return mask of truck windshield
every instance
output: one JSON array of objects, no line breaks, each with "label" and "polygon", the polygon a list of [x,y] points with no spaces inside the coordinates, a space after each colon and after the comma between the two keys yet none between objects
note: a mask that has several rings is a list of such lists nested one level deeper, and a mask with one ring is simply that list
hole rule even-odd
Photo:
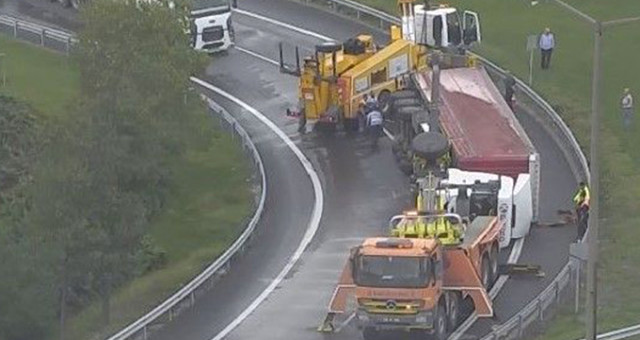
[{"label": "truck windshield", "polygon": [[354,271],[354,277],[357,284],[361,286],[376,287],[420,288],[428,286],[431,280],[432,275],[431,270],[432,270],[429,259],[425,257],[404,257],[382,256],[359,256],[356,260],[356,267]]},{"label": "truck windshield", "polygon": [[201,10],[213,8],[224,7],[228,7],[229,5],[229,0],[191,0],[191,9],[195,11],[196,10]]},{"label": "truck windshield", "polygon": [[460,20],[458,14],[456,12],[447,14],[447,27],[449,42],[452,46],[457,46],[461,44],[462,33],[462,28],[460,24]]}]

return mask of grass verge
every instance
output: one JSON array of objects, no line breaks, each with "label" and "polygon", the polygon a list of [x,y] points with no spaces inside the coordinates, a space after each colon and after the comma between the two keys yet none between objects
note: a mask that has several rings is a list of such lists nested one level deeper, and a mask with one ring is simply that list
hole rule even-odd
[{"label": "grass verge", "polygon": [[[251,173],[249,164],[239,145],[220,127],[215,126],[210,139],[188,152],[186,157],[173,160],[172,167],[175,177],[164,211],[154,218],[149,228],[149,233],[159,247],[166,251],[168,262],[164,268],[135,279],[117,290],[113,295],[111,310],[112,322],[107,328],[101,328],[100,302],[96,301],[69,319],[68,324],[68,339],[100,339],[130,322],[156,305],[197,274],[228,247],[241,232],[252,206]],[[3,64],[6,74],[7,84],[1,91],[32,104],[44,119],[62,123],[69,118],[72,110],[68,110],[78,91],[78,72],[66,56],[53,53],[31,45],[0,37],[0,53],[5,53]]]},{"label": "grass verge", "polygon": [[[636,98],[640,98],[640,68],[634,58],[640,51],[640,23],[606,29],[603,44],[602,119],[599,159],[601,163],[601,254],[599,266],[599,328],[601,332],[636,323],[640,320],[640,292],[636,286],[640,279],[640,272],[634,269],[640,258],[640,248],[636,246],[640,236],[640,219],[637,214],[640,191],[640,154],[637,116],[633,126],[625,131],[622,126],[619,100],[623,87],[630,87]],[[557,43],[550,70],[542,71],[539,66],[539,54],[535,53],[533,87],[555,107],[577,136],[584,150],[588,152],[593,39],[590,27],[565,10],[549,1],[540,1],[533,7],[530,1],[480,0],[449,0],[448,3],[459,8],[477,11],[482,18],[483,42],[478,52],[518,75],[522,79],[528,79],[528,54],[525,50],[527,35],[540,33],[546,26],[551,27],[556,36]],[[604,0],[570,0],[571,4],[600,20],[607,20],[640,15],[637,0],[617,0],[614,6]],[[576,339],[584,336],[584,318],[565,311],[558,317],[541,339]],[[395,2],[384,0],[358,0],[358,1],[395,14]]]}]

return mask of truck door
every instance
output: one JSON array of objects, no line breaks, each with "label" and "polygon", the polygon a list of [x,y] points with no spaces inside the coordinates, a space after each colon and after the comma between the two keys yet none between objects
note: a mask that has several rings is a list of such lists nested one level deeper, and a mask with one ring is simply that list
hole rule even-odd
[{"label": "truck door", "polygon": [[514,225],[512,233],[512,238],[520,238],[528,234],[533,216],[533,207],[530,174],[520,174],[517,178],[516,183],[513,190],[514,198],[513,202],[515,207]]},{"label": "truck door", "polygon": [[477,13],[470,11],[464,11],[463,18],[463,36],[465,45],[469,45],[475,42],[481,42],[481,34],[479,17]]}]

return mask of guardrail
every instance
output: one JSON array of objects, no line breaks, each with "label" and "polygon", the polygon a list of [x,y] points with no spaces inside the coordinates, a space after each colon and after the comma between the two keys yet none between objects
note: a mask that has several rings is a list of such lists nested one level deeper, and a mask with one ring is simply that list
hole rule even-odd
[{"label": "guardrail", "polygon": [[15,38],[23,40],[64,53],[69,54],[71,48],[77,41],[73,33],[49,27],[20,19],[7,15],[0,15],[0,32],[11,35]]},{"label": "guardrail", "polygon": [[[145,315],[130,324],[123,329],[108,338],[108,340],[147,339],[150,333],[164,323],[170,321],[183,310],[195,304],[196,296],[200,293],[210,288],[215,281],[228,272],[233,260],[244,252],[263,213],[266,194],[266,175],[261,157],[247,132],[242,127],[230,114],[210,99],[205,98],[213,115],[220,118],[220,125],[230,131],[233,137],[238,139],[244,149],[253,161],[254,171],[259,178],[259,194],[256,195],[255,212],[241,234],[228,249],[203,271],[179,290]],[[11,34],[15,38],[38,44],[44,47],[60,51],[60,46],[65,47],[62,51],[69,53],[71,46],[78,42],[73,33],[66,32],[35,23],[0,14],[0,31]],[[50,42],[65,43],[57,46]],[[7,31],[8,26],[11,30]]]},{"label": "guardrail", "polygon": [[194,304],[198,293],[208,290],[216,280],[228,272],[234,258],[242,254],[247,247],[263,211],[266,194],[266,177],[261,157],[247,132],[242,127],[229,113],[210,99],[206,98],[212,113],[219,116],[221,125],[231,129],[232,136],[238,137],[245,151],[249,153],[260,176],[260,193],[255,213],[242,233],[231,246],[210,265],[196,277],[177,292],[152,310],[117,333],[108,338],[108,340],[147,339],[150,331],[163,323],[171,321],[178,313]]},{"label": "guardrail", "polygon": [[[550,134],[554,138],[569,162],[575,177],[590,180],[587,160],[572,132],[552,106],[520,79],[516,79],[516,97],[520,106],[533,116]],[[518,313],[502,325],[494,327],[491,333],[481,340],[516,339],[522,337],[525,333],[525,329],[546,319],[554,306],[558,305],[561,296],[570,285],[574,266],[570,260],[562,269],[547,288],[543,291]],[[386,29],[391,25],[398,25],[402,23],[400,19],[378,10],[350,0],[297,0],[309,4],[313,4],[317,6],[328,6],[330,10],[341,15],[353,16],[367,24],[379,29]],[[484,57],[473,54],[481,61],[494,80],[504,79],[506,71]],[[374,22],[379,21],[374,26],[370,18],[374,18]],[[498,85],[503,82],[497,81]]]}]

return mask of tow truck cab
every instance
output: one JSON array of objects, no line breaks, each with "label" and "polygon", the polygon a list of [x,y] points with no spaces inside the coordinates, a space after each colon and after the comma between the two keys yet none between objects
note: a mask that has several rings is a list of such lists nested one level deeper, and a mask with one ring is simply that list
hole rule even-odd
[{"label": "tow truck cab", "polygon": [[438,313],[445,313],[437,308],[444,308],[445,301],[440,292],[442,287],[443,261],[442,247],[437,240],[431,239],[385,238],[370,238],[361,245],[353,249],[350,258],[353,279],[356,286],[355,294],[357,301],[356,315],[358,327],[364,331],[365,335],[380,330],[426,330],[432,332],[438,327],[437,321],[446,321],[445,317],[439,318]]}]

